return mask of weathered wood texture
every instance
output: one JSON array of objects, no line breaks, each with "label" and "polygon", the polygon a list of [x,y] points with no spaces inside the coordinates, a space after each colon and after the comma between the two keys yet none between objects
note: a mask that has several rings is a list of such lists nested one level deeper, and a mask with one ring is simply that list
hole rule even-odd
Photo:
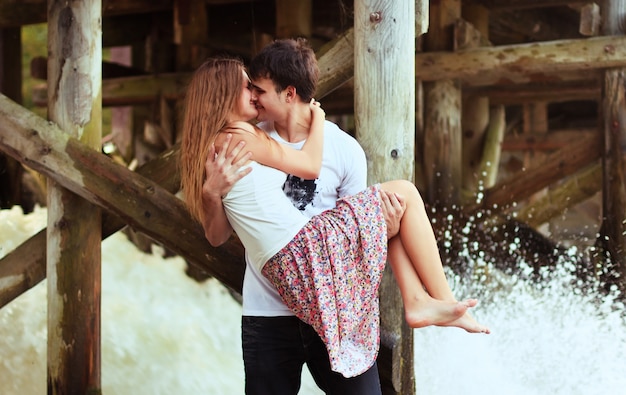
[{"label": "weathered wood texture", "polygon": [[[423,151],[424,163],[424,173],[426,180],[426,200],[431,204],[437,207],[460,203],[462,179],[462,165],[461,94],[460,85],[453,75],[439,77],[430,82],[424,83],[424,146],[419,148]],[[461,17],[460,0],[443,0],[435,3],[431,3],[429,32],[425,35],[424,44],[425,52],[416,56],[427,56],[432,51],[452,51],[454,39],[453,34],[453,27],[457,21]],[[425,80],[418,73],[415,78]],[[416,60],[416,70],[420,69]]]},{"label": "weathered wood texture", "polygon": [[[489,97],[480,95],[464,95],[461,100],[462,150],[462,187],[464,192],[477,193],[480,186],[479,182],[483,180],[479,169],[482,162],[483,146],[485,142],[485,136],[489,124],[490,108]],[[484,7],[476,6],[464,8],[464,15],[469,21],[459,20],[455,25],[455,36],[454,45],[457,50],[475,48],[485,44],[488,34],[488,12]]]},{"label": "weathered wood texture", "polygon": [[480,203],[464,208],[469,212],[479,210],[485,213],[495,215],[510,209],[513,203],[522,201],[528,198],[533,194],[561,179],[573,174],[600,158],[601,152],[601,141],[600,136],[594,135],[589,137],[582,138],[551,154],[546,156],[544,160],[521,172],[515,173],[508,179],[498,182],[494,187],[484,191],[484,198]]},{"label": "weathered wood texture", "polygon": [[[606,71],[603,94],[602,127],[604,139],[603,160],[603,175],[604,179],[603,194],[603,219],[601,229],[600,243],[605,245],[611,260],[610,265],[606,269],[606,275],[611,283],[613,278],[621,277],[620,283],[626,290],[626,175],[624,171],[623,144],[626,139],[626,68],[621,68]],[[606,0],[602,3],[603,25],[603,34],[624,34],[625,30],[626,6],[626,0]]]},{"label": "weathered wood texture", "polygon": [[243,257],[243,253],[237,243],[232,243],[223,248],[213,248],[206,240],[201,226],[191,218],[183,202],[154,182],[116,163],[108,157],[88,149],[76,140],[68,137],[57,127],[0,95],[0,149],[26,165],[49,177],[84,198],[118,216],[125,223],[146,234],[216,278],[234,290],[240,292],[243,278],[243,259],[240,265],[233,264],[233,257]]},{"label": "weathered wood texture", "polygon": [[424,80],[439,80],[449,78],[459,78],[469,85],[488,85],[497,84],[504,80],[509,83],[524,83],[563,80],[562,72],[575,72],[582,78],[586,70],[602,68],[621,67],[626,65],[626,36],[609,36],[584,39],[566,40],[494,47],[484,47],[453,52],[427,52],[416,55],[416,78]]},{"label": "weathered wood texture", "polygon": [[[101,213],[99,209],[49,178],[47,191],[48,221],[47,244],[47,299],[48,303],[47,386],[49,394],[99,393],[101,384],[100,359],[101,239]],[[101,79],[102,50],[101,43],[101,0],[91,0],[69,3],[51,0],[48,4],[48,78],[54,82],[48,92],[48,117],[62,127],[68,135],[82,142],[85,148],[99,153],[102,134]]]},{"label": "weathered wood texture", "polygon": [[[47,230],[43,229],[5,256],[0,261],[0,309],[4,306],[29,289],[41,282],[46,276],[46,236]],[[166,151],[153,161],[147,163],[136,170],[137,173],[155,182],[171,193],[178,192],[180,185],[180,179],[178,171],[178,146]],[[104,211],[102,219],[102,239],[104,239],[127,225],[119,217]],[[234,254],[230,256],[234,265],[243,265],[243,254]],[[236,243],[237,239],[230,242]],[[234,247],[233,252],[238,250]]]},{"label": "weathered wood texture", "polygon": [[563,0],[472,0],[472,2],[483,4],[490,9],[497,10],[504,10],[527,9],[547,7],[565,6],[572,4],[583,4],[589,1]]},{"label": "weathered wood texture", "polygon": [[516,219],[534,228],[536,228],[566,211],[567,209],[592,197],[602,189],[602,169],[599,162],[582,170],[570,177],[563,183],[554,188],[549,189],[546,194],[539,199],[526,206],[517,213]]},{"label": "weathered wood texture", "polygon": [[[395,179],[407,179],[412,181],[414,176],[415,124],[415,86],[413,57],[415,52],[415,0],[389,1],[357,0],[355,4],[354,41],[355,109],[356,136],[366,153],[367,159],[369,184]],[[381,342],[384,346],[381,351],[379,369],[384,394],[409,394],[415,392],[412,331],[406,323],[397,284],[389,267],[386,268],[380,288]]]},{"label": "weathered wood texture", "polygon": [[[16,27],[30,24],[43,23],[48,20],[47,7],[48,0],[0,0],[0,27]],[[157,11],[168,10],[172,8],[173,0],[105,0],[102,9],[103,15],[115,15],[132,14],[149,13]]]}]

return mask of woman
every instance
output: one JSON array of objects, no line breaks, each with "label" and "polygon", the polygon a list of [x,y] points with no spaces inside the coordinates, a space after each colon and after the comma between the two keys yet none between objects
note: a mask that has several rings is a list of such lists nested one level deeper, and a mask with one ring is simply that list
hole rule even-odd
[{"label": "woman", "polygon": [[[471,332],[489,333],[488,329],[475,321],[466,310],[476,305],[476,300],[456,301],[445,278],[435,239],[419,193],[413,184],[400,180],[373,186],[354,196],[339,200],[336,209],[327,211],[309,220],[300,213],[285,196],[281,189],[287,173],[307,179],[317,178],[321,165],[324,113],[317,102],[311,102],[311,132],[301,151],[284,147],[246,121],[256,116],[253,93],[242,63],[232,59],[210,59],[197,70],[188,88],[183,128],[181,168],[183,192],[191,213],[202,222],[203,217],[201,189],[205,175],[204,163],[215,155],[214,146],[225,146],[230,139],[246,142],[252,174],[240,179],[223,199],[227,217],[249,254],[254,254],[253,262],[265,262],[261,271],[277,288],[281,296],[298,317],[314,327],[328,348],[332,368],[347,377],[356,375],[371,366],[377,355],[379,335],[377,294],[388,251],[393,271],[401,290],[407,323],[414,328],[430,325],[456,326]],[[390,239],[387,247],[386,226],[381,208],[380,189],[401,195],[406,201],[407,207],[401,223],[399,235]]]}]

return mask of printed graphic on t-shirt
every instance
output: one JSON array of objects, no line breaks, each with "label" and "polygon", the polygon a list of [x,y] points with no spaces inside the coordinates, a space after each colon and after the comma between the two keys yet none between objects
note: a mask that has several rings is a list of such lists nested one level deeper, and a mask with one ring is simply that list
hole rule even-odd
[{"label": "printed graphic on t-shirt", "polygon": [[289,197],[295,207],[303,211],[307,205],[311,204],[316,194],[316,180],[306,180],[289,174],[283,186],[283,190],[287,197]]}]

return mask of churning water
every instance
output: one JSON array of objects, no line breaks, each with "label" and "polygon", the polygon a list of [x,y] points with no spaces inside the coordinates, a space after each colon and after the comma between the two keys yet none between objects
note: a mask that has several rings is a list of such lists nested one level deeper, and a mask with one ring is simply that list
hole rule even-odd
[{"label": "churning water", "polygon": [[[426,328],[415,331],[416,381],[417,393],[431,395],[511,394],[615,395],[626,393],[626,327],[623,304],[571,285],[577,283],[566,252],[556,267],[542,273],[543,281],[522,280],[525,276],[505,276],[492,271],[488,281],[467,280],[448,272],[457,298],[476,297],[482,301],[472,314],[492,329],[492,335],[468,334],[456,328]],[[147,255],[136,250],[122,234],[115,234],[103,243],[102,275],[102,388],[104,394],[126,395],[157,394],[243,394],[243,366],[241,360],[240,325],[241,308],[221,285],[212,279],[200,284],[184,275],[184,262],[179,258],[162,259],[159,254]],[[33,395],[46,393],[46,287],[42,283],[0,310],[0,395]],[[0,258],[45,225],[45,209],[39,209],[27,216],[21,215],[21,208],[0,211]],[[321,394],[306,372],[301,395]]]}]

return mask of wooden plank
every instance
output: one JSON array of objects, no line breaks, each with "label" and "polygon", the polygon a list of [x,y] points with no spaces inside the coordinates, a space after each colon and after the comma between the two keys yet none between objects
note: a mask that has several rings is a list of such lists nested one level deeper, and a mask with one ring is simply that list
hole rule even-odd
[{"label": "wooden plank", "polygon": [[[393,179],[407,179],[412,181],[414,177],[415,122],[415,86],[413,58],[415,51],[415,9],[422,9],[421,3],[417,8],[415,0],[390,1],[360,0],[355,2],[354,59],[355,111],[356,135],[367,156],[368,185]],[[413,344],[413,335],[405,320],[399,289],[389,266],[386,267],[380,288],[381,347],[379,369],[383,394],[409,394],[415,392]]]},{"label": "wooden plank", "polygon": [[[55,180],[60,184],[93,203],[120,217],[122,221],[145,233],[184,258],[191,264],[210,274],[235,291],[240,292],[243,278],[243,251],[238,243],[231,242],[223,248],[213,248],[206,240],[201,226],[192,219],[182,201],[154,182],[116,163],[106,156],[88,149],[77,141],[66,136],[58,127],[16,104],[0,94],[0,149],[24,164]],[[161,174],[155,170],[152,174]]]},{"label": "wooden plank", "polygon": [[431,81],[452,78],[459,78],[472,85],[489,85],[503,79],[520,83],[551,80],[560,81],[559,73],[575,71],[582,72],[588,70],[626,66],[626,36],[607,36],[574,40],[567,40],[493,47],[483,47],[453,52],[424,52],[416,55],[416,78],[426,81]]}]

